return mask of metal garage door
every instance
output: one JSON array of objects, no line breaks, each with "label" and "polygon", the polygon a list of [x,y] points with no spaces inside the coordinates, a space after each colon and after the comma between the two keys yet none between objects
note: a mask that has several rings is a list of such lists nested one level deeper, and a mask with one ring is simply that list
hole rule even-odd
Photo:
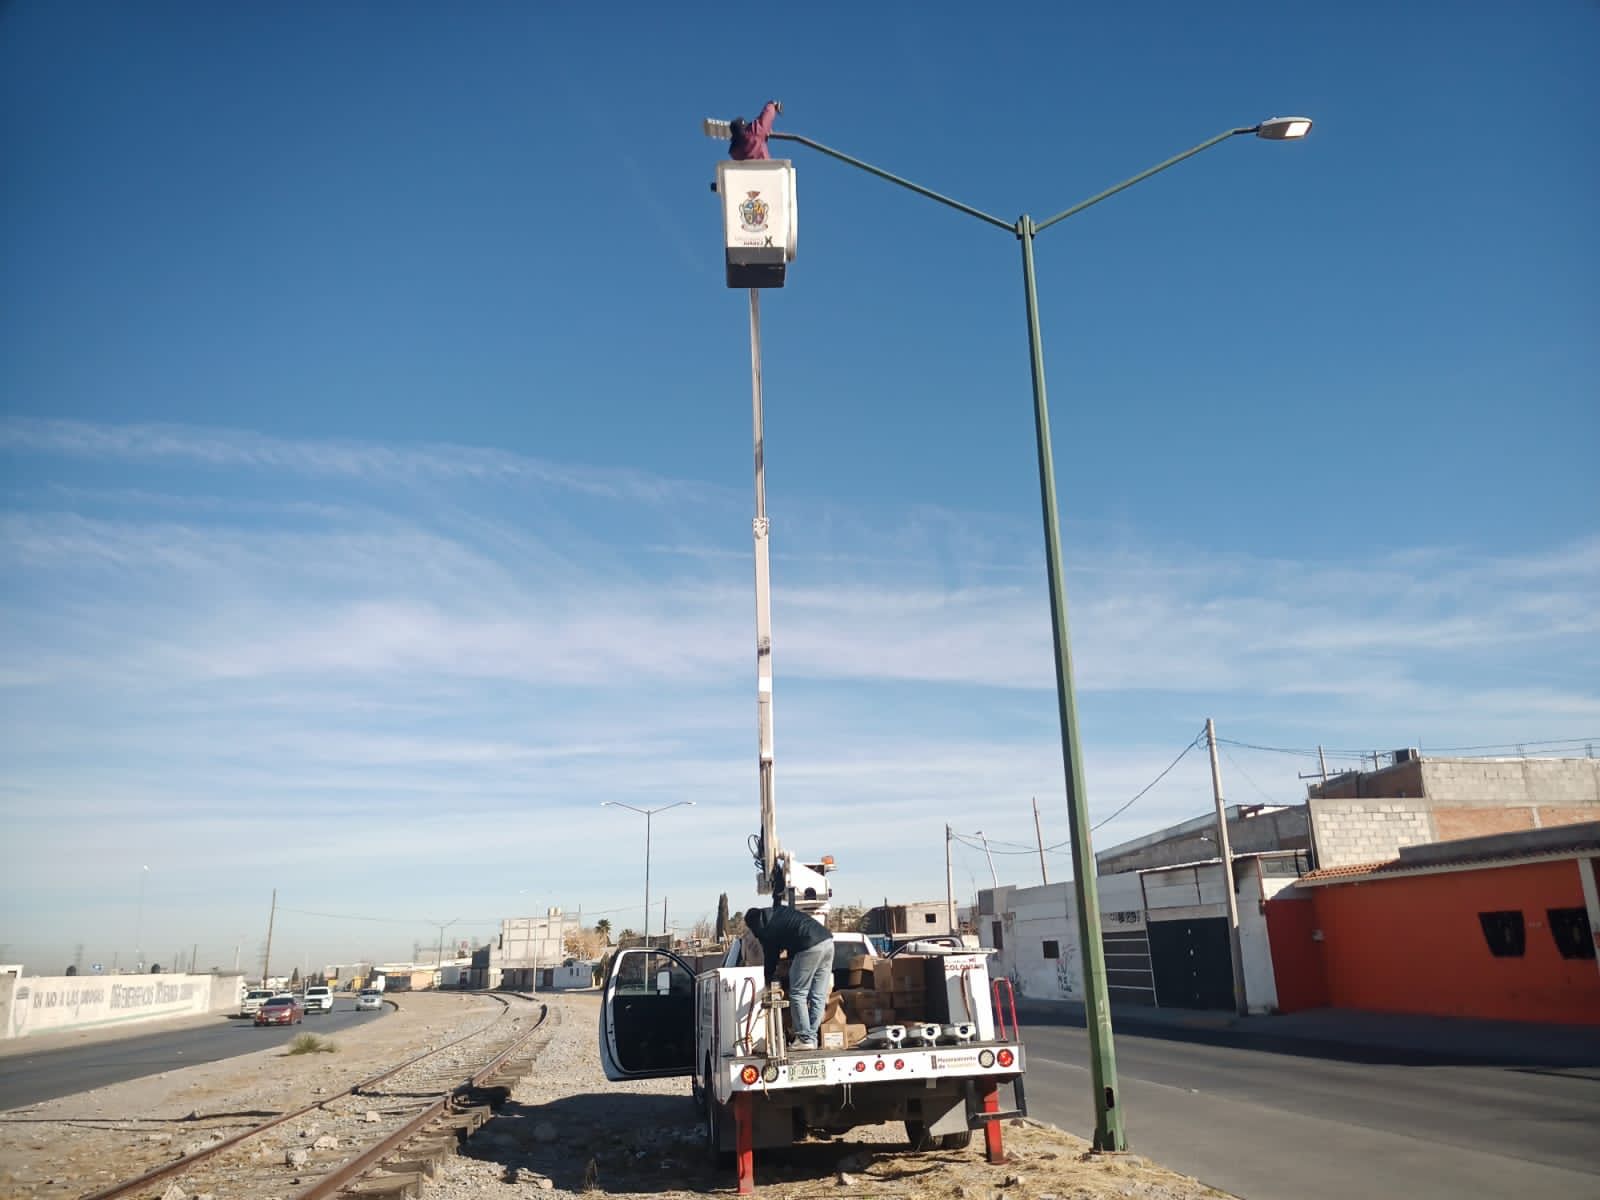
[{"label": "metal garage door", "polygon": [[1227,919],[1221,917],[1151,922],[1148,927],[1149,944],[1159,1006],[1196,1009],[1230,1009],[1234,1007],[1233,985]]},{"label": "metal garage door", "polygon": [[1142,930],[1103,934],[1109,997],[1114,1007],[1127,1004],[1153,1006],[1158,1002],[1147,933]]}]

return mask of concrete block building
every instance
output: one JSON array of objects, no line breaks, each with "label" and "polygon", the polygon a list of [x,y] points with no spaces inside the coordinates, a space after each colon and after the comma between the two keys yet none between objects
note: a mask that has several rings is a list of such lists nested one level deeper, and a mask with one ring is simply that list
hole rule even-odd
[{"label": "concrete block building", "polygon": [[[1592,959],[1600,913],[1591,897],[1600,823],[1600,761],[1588,759],[1454,759],[1399,751],[1387,767],[1340,775],[1311,786],[1305,806],[1234,806],[1225,811],[1231,845],[1247,1006],[1254,1013],[1322,1006],[1600,1024],[1600,976]],[[1234,1003],[1223,865],[1217,854],[1215,815],[1207,814],[1097,853],[1102,942],[1113,1009],[1130,1005],[1228,1010]],[[995,951],[995,968],[1026,998],[1071,1002],[1083,1000],[1082,958],[1071,884],[1001,888],[980,892],[977,933]],[[1500,952],[1520,937],[1523,953]]]},{"label": "concrete block building", "polygon": [[[540,985],[539,971],[559,966],[569,957],[566,947],[568,935],[581,932],[580,916],[566,914],[559,908],[550,908],[544,916],[502,919],[499,935],[489,946],[483,965],[474,963],[473,984],[479,987],[500,987],[528,991],[537,990]],[[478,974],[480,968],[484,977],[480,980]]]},{"label": "concrete block building", "polygon": [[1331,867],[1387,861],[1409,846],[1600,820],[1600,758],[1453,758],[1426,756],[1410,749],[1393,752],[1391,765],[1370,771],[1348,772],[1308,787],[1308,807],[1317,866]]}]

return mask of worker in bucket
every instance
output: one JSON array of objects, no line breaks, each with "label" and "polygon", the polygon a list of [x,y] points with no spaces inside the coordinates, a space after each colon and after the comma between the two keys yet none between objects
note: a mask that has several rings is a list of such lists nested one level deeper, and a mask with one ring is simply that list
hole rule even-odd
[{"label": "worker in bucket", "polygon": [[745,914],[745,924],[761,944],[764,957],[763,966],[766,985],[772,986],[780,956],[786,950],[790,956],[789,993],[793,1037],[789,1047],[794,1050],[814,1050],[818,1048],[818,1031],[824,1016],[833,981],[833,939],[825,926],[806,913],[789,906],[775,906],[771,909],[751,908]]},{"label": "worker in bucket", "polygon": [[729,147],[729,155],[734,161],[766,160],[770,159],[767,142],[776,116],[783,112],[782,102],[773,100],[765,105],[755,123],[747,122],[742,116],[734,119],[730,124],[731,135]]}]

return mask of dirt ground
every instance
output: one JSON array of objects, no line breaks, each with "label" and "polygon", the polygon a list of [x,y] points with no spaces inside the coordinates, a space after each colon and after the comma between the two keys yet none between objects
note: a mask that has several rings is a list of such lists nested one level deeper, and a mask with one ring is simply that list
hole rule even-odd
[{"label": "dirt ground", "polygon": [[[281,1045],[232,1058],[167,1072],[0,1113],[0,1197],[74,1197],[132,1175],[153,1164],[152,1156],[171,1157],[188,1145],[235,1132],[279,1112],[337,1092],[430,1046],[442,1043],[491,1021],[502,1011],[499,1003],[480,997],[419,993],[404,996],[397,1011],[330,1036],[335,1052],[289,1056]],[[119,1038],[113,1031],[63,1038],[64,1044],[112,1044]],[[34,1051],[51,1048],[43,1039],[16,1039]],[[180,1028],[216,1018],[200,1018],[161,1027]],[[306,1032],[318,1032],[314,1017],[305,1023]]]},{"label": "dirt ground", "polygon": [[[152,1148],[168,1154],[347,1085],[395,1061],[470,1030],[493,1017],[499,1006],[480,998],[422,993],[403,997],[400,1012],[336,1037],[338,1053],[293,1057],[276,1048],[0,1113],[0,1197],[64,1200],[130,1175]],[[703,1127],[684,1079],[608,1083],[599,1069],[596,1032],[598,1002],[592,994],[549,995],[550,1029],[530,1075],[518,1083],[508,1103],[428,1185],[427,1200],[530,1200],[533,1195],[590,1200],[680,1200],[732,1194],[732,1171],[711,1166],[703,1149]],[[1011,1121],[1003,1131],[1012,1162],[996,1168],[985,1161],[979,1137],[968,1151],[911,1154],[900,1126],[862,1129],[837,1139],[811,1141],[784,1152],[757,1151],[757,1182],[760,1195],[785,1200],[819,1197],[926,1197],[937,1200],[1225,1200],[1225,1194],[1137,1158],[1088,1158],[1086,1142],[1033,1121]]]},{"label": "dirt ground", "polygon": [[[542,1052],[535,1072],[514,1090],[512,1101],[447,1165],[428,1200],[510,1200],[551,1184],[541,1195],[588,1200],[685,1200],[733,1193],[732,1171],[711,1166],[703,1147],[703,1126],[686,1081],[674,1079],[612,1084],[599,1069],[596,1030],[598,1003],[593,995],[557,996],[551,1015],[561,1022]],[[1008,1122],[1003,1134],[1012,1163],[997,1167],[987,1164],[978,1137],[967,1151],[912,1154],[901,1126],[863,1128],[836,1139],[811,1141],[784,1152],[756,1152],[757,1191],[772,1200],[826,1197],[926,1197],[932,1200],[1171,1200],[1226,1200],[1226,1194],[1136,1157],[1088,1158],[1089,1144],[1072,1135],[1027,1119]]]}]

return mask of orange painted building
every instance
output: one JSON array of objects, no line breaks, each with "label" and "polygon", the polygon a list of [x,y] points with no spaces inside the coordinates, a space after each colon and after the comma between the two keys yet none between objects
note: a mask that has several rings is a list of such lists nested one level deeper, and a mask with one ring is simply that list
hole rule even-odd
[{"label": "orange painted building", "polygon": [[1600,907],[1594,868],[1600,849],[1600,822],[1591,824],[1408,848],[1390,862],[1313,871],[1281,898],[1268,902],[1268,928],[1282,1011],[1327,1006],[1399,1013],[1600,1025]]}]

